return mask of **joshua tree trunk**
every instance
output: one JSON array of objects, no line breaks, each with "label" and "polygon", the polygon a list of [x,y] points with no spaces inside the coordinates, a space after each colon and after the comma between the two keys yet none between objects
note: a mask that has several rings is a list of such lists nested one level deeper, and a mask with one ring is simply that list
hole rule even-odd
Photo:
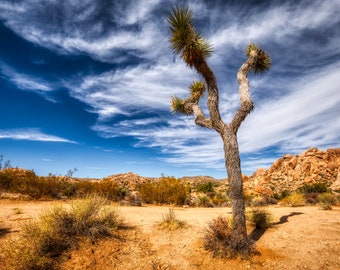
[{"label": "joshua tree trunk", "polygon": [[247,240],[246,224],[245,213],[245,208],[243,190],[243,186],[241,169],[239,153],[238,144],[236,134],[233,133],[230,128],[226,127],[222,135],[222,139],[224,144],[224,149],[226,165],[228,175],[229,183],[229,195],[231,199],[232,210],[233,218],[233,227],[234,231],[243,241]]}]

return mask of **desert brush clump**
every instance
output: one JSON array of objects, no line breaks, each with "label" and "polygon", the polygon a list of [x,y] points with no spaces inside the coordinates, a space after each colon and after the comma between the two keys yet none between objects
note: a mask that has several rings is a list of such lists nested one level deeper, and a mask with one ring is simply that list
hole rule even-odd
[{"label": "desert brush clump", "polygon": [[198,183],[195,188],[196,188],[196,191],[199,192],[206,193],[210,192],[214,192],[215,190],[214,191],[214,186],[212,182],[210,180],[209,182],[203,183]]},{"label": "desert brush clump", "polygon": [[90,197],[83,200],[75,202],[68,208],[60,206],[56,206],[43,212],[38,220],[27,223],[23,226],[21,237],[18,241],[13,241],[7,242],[4,248],[4,254],[8,258],[10,266],[14,269],[35,269],[39,270],[52,269],[56,269],[56,262],[58,258],[64,251],[77,247],[80,240],[88,240],[93,243],[104,237],[113,236],[114,232],[122,225],[121,219],[117,213],[116,209],[108,206],[105,199],[98,197]]},{"label": "desert brush clump", "polygon": [[143,201],[147,203],[168,204],[181,205],[185,204],[189,194],[190,188],[189,186],[185,184],[180,180],[173,177],[163,177],[157,182],[148,182],[141,184],[138,188],[139,193]]},{"label": "desert brush clump", "polygon": [[273,219],[272,215],[265,209],[263,208],[255,207],[257,208],[248,209],[246,212],[246,219],[252,223],[254,224],[257,229],[264,229],[269,228]]},{"label": "desert brush clump", "polygon": [[294,193],[290,195],[287,195],[289,196],[283,198],[280,202],[280,205],[292,207],[304,206],[305,204],[305,198],[304,194],[298,193]]},{"label": "desert brush clump", "polygon": [[322,193],[329,192],[330,190],[328,184],[324,182],[317,182],[319,183],[308,184],[304,184],[300,187],[297,190],[297,192],[306,194],[311,193]]},{"label": "desert brush clump", "polygon": [[183,221],[177,218],[174,208],[169,208],[167,213],[162,215],[162,220],[159,224],[160,227],[165,229],[174,230],[184,227],[186,223]]},{"label": "desert brush clump", "polygon": [[329,192],[325,192],[327,193],[318,194],[318,197],[317,197],[320,209],[325,210],[332,210],[332,206],[336,205],[338,203],[338,199],[335,194]]},{"label": "desert brush clump", "polygon": [[205,249],[211,251],[213,256],[215,257],[230,258],[234,258],[238,256],[242,258],[248,258],[252,255],[257,254],[254,241],[250,239],[244,240],[244,238],[237,234],[237,233],[233,228],[234,224],[230,218],[219,216],[208,223],[208,226],[205,231],[203,240]]}]

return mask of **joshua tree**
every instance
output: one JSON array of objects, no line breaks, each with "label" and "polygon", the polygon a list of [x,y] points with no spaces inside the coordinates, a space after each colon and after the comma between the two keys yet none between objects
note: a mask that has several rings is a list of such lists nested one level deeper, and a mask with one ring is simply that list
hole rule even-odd
[{"label": "joshua tree", "polygon": [[[240,106],[230,123],[226,123],[222,120],[219,109],[219,95],[216,79],[206,60],[211,54],[213,50],[211,44],[198,33],[194,27],[192,17],[192,11],[186,6],[173,8],[168,18],[171,34],[169,40],[174,53],[180,54],[185,63],[191,68],[193,68],[203,77],[203,81],[195,81],[189,86],[190,96],[186,99],[182,99],[178,97],[171,97],[171,106],[173,111],[187,115],[193,115],[197,125],[214,130],[219,133],[223,141],[226,166],[229,181],[233,218],[233,234],[240,240],[240,245],[246,249],[250,246],[246,230],[245,207],[243,192],[243,186],[237,135],[238,129],[246,117],[254,108],[249,89],[249,82],[247,77],[249,72],[261,73],[269,69],[271,62],[269,55],[255,44],[249,44],[245,52],[247,58],[238,71],[237,76],[239,86]],[[203,94],[207,89],[207,105],[210,117],[206,116],[200,106],[199,101]]]}]

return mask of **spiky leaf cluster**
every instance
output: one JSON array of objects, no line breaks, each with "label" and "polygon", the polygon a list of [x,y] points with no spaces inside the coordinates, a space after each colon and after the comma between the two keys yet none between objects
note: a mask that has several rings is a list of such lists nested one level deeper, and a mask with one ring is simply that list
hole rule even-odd
[{"label": "spiky leaf cluster", "polygon": [[168,16],[168,21],[170,25],[171,35],[169,40],[172,48],[175,53],[180,54],[181,52],[184,61],[191,67],[193,66],[203,59],[205,59],[210,56],[212,52],[212,48],[210,44],[196,31],[193,25],[192,18],[192,11],[186,6],[181,7],[176,7],[172,9],[172,13]]},{"label": "spiky leaf cluster", "polygon": [[265,51],[259,48],[257,44],[252,43],[250,44],[249,44],[245,52],[248,57],[250,56],[252,51],[255,51],[257,55],[256,60],[252,68],[252,71],[256,74],[260,74],[268,70],[270,70],[269,69],[271,65],[271,59],[268,53]]},{"label": "spiky leaf cluster", "polygon": [[185,110],[185,101],[182,99],[176,96],[172,96],[171,99],[171,108],[172,112],[177,113],[187,114],[187,112]]},{"label": "spiky leaf cluster", "polygon": [[199,100],[205,91],[206,90],[206,86],[204,82],[195,80],[190,86],[189,89],[191,94],[190,101],[193,103],[198,103]]}]

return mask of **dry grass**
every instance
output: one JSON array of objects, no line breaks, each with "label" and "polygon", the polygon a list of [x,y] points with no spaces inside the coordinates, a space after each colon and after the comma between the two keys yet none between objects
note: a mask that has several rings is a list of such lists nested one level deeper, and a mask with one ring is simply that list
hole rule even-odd
[{"label": "dry grass", "polygon": [[33,269],[46,270],[55,268],[55,260],[65,251],[77,247],[79,239],[89,239],[91,242],[95,242],[99,239],[107,236],[111,236],[116,229],[121,225],[121,221],[115,209],[106,207],[106,200],[99,197],[91,197],[73,204],[69,210],[61,206],[56,206],[47,210],[40,216],[39,220],[32,221],[24,225],[20,240],[8,242],[5,247],[4,252],[10,260],[9,265],[14,269]]},{"label": "dry grass", "polygon": [[335,195],[331,193],[321,193],[323,194],[318,194],[317,198],[319,203],[320,209],[325,210],[332,210],[332,206],[336,205],[338,201],[336,195]]},{"label": "dry grass", "polygon": [[184,227],[186,223],[183,221],[177,218],[175,211],[173,208],[169,208],[167,213],[165,214],[163,214],[162,222],[159,223],[159,226],[162,228],[171,230],[175,230]]},{"label": "dry grass", "polygon": [[283,198],[280,202],[280,204],[284,206],[294,207],[303,206],[305,205],[305,198],[304,194],[299,193],[295,193]]},{"label": "dry grass", "polygon": [[13,208],[13,211],[16,215],[23,214],[23,210],[20,208]]},{"label": "dry grass", "polygon": [[270,227],[272,220],[273,222],[273,217],[266,209],[262,208],[252,208],[254,209],[249,209],[246,213],[246,219],[254,224],[255,224],[256,228],[259,229],[265,229],[269,227]]}]

